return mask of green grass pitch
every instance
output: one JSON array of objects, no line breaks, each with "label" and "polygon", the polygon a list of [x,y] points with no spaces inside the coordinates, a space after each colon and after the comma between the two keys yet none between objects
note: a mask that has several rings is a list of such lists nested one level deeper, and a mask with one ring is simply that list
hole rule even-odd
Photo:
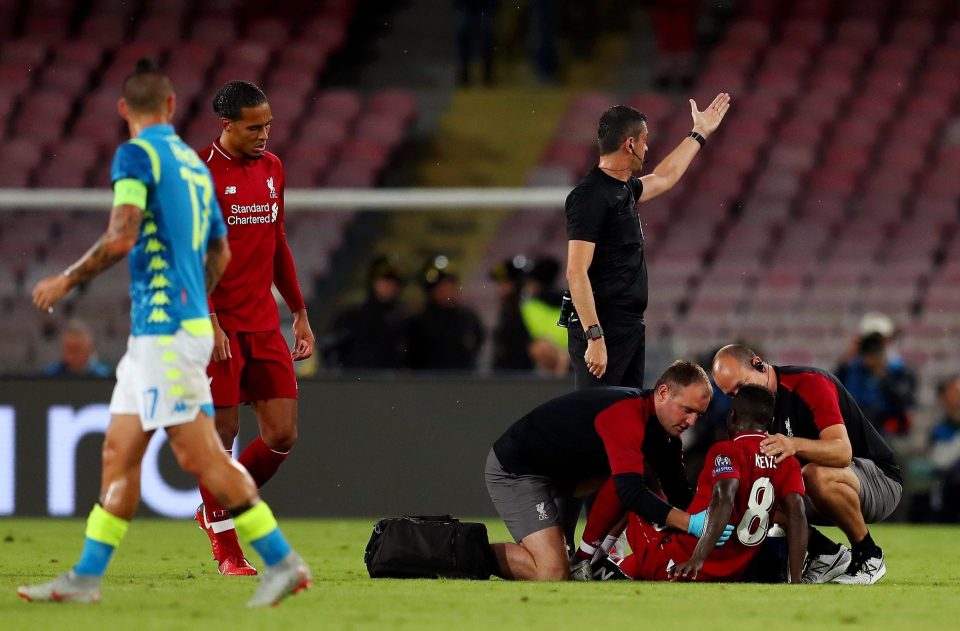
[{"label": "green grass pitch", "polygon": [[[690,585],[631,582],[526,584],[497,581],[370,580],[361,559],[372,521],[282,520],[289,539],[314,568],[314,587],[270,610],[249,610],[243,605],[254,589],[255,579],[218,577],[203,534],[187,521],[139,520],[134,522],[107,575],[100,605],[34,604],[19,600],[14,591],[19,583],[44,581],[73,565],[80,550],[83,524],[80,520],[1,519],[0,524],[0,628],[7,630],[54,630],[239,629],[475,629],[606,629],[672,630],[869,628],[874,629],[944,629],[960,627],[960,527],[883,525],[873,528],[875,538],[885,549],[889,574],[876,586]],[[505,540],[507,531],[497,522],[488,522],[492,539]]]}]

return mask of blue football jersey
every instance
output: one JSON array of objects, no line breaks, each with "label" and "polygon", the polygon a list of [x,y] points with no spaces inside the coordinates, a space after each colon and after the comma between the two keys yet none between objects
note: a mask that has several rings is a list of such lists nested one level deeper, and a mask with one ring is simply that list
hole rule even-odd
[{"label": "blue football jersey", "polygon": [[204,264],[208,241],[226,236],[226,228],[207,167],[192,149],[183,142],[170,125],[156,125],[144,129],[138,137],[119,146],[112,164],[112,181],[135,178],[147,187],[147,205],[136,245],[129,255],[132,335],[169,335],[175,333],[184,321],[209,317]]}]

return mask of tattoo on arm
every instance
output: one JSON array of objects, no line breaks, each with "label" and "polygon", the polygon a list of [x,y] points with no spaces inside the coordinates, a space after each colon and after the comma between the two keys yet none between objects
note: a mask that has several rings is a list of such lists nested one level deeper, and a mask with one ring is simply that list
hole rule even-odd
[{"label": "tattoo on arm", "polygon": [[71,278],[74,284],[81,284],[87,282],[125,257],[135,244],[138,237],[143,215],[142,209],[132,205],[121,205],[113,208],[107,230],[81,258],[65,270],[64,274]]}]

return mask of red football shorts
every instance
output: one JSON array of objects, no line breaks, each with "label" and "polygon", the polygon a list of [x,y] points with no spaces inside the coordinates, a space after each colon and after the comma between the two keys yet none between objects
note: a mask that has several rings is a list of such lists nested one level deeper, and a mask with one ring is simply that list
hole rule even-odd
[{"label": "red football shorts", "polygon": [[669,535],[655,526],[645,519],[639,517],[634,513],[629,513],[627,532],[627,538],[632,552],[624,559],[620,566],[621,570],[630,577],[637,580],[660,581],[668,580],[666,571],[672,560],[666,545],[669,541]]},{"label": "red football shorts", "polygon": [[297,399],[298,395],[296,377],[290,352],[285,339],[279,329],[269,331],[247,332],[225,331],[230,342],[232,358],[220,361],[210,361],[207,372],[210,379],[214,407],[230,407],[261,400],[281,398]]}]

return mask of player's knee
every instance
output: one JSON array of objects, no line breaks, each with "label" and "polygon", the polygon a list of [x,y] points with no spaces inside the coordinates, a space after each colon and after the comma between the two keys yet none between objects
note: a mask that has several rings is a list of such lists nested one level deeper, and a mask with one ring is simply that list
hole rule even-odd
[{"label": "player's knee", "polygon": [[195,477],[199,478],[204,468],[204,463],[202,458],[192,450],[186,449],[178,449],[174,448],[173,450],[179,466],[185,472]]},{"label": "player's knee", "polygon": [[829,483],[831,477],[829,467],[824,467],[814,463],[808,463],[802,467],[802,475],[806,489],[811,493],[815,494],[822,490],[825,485]]},{"label": "player's knee", "polygon": [[280,428],[264,431],[262,434],[262,439],[265,445],[270,449],[279,452],[285,453],[291,451],[298,439],[298,434],[296,424],[289,427]]},{"label": "player's knee", "polygon": [[542,566],[537,567],[535,580],[542,581],[564,581],[569,579],[569,568],[567,562],[562,565]]}]

